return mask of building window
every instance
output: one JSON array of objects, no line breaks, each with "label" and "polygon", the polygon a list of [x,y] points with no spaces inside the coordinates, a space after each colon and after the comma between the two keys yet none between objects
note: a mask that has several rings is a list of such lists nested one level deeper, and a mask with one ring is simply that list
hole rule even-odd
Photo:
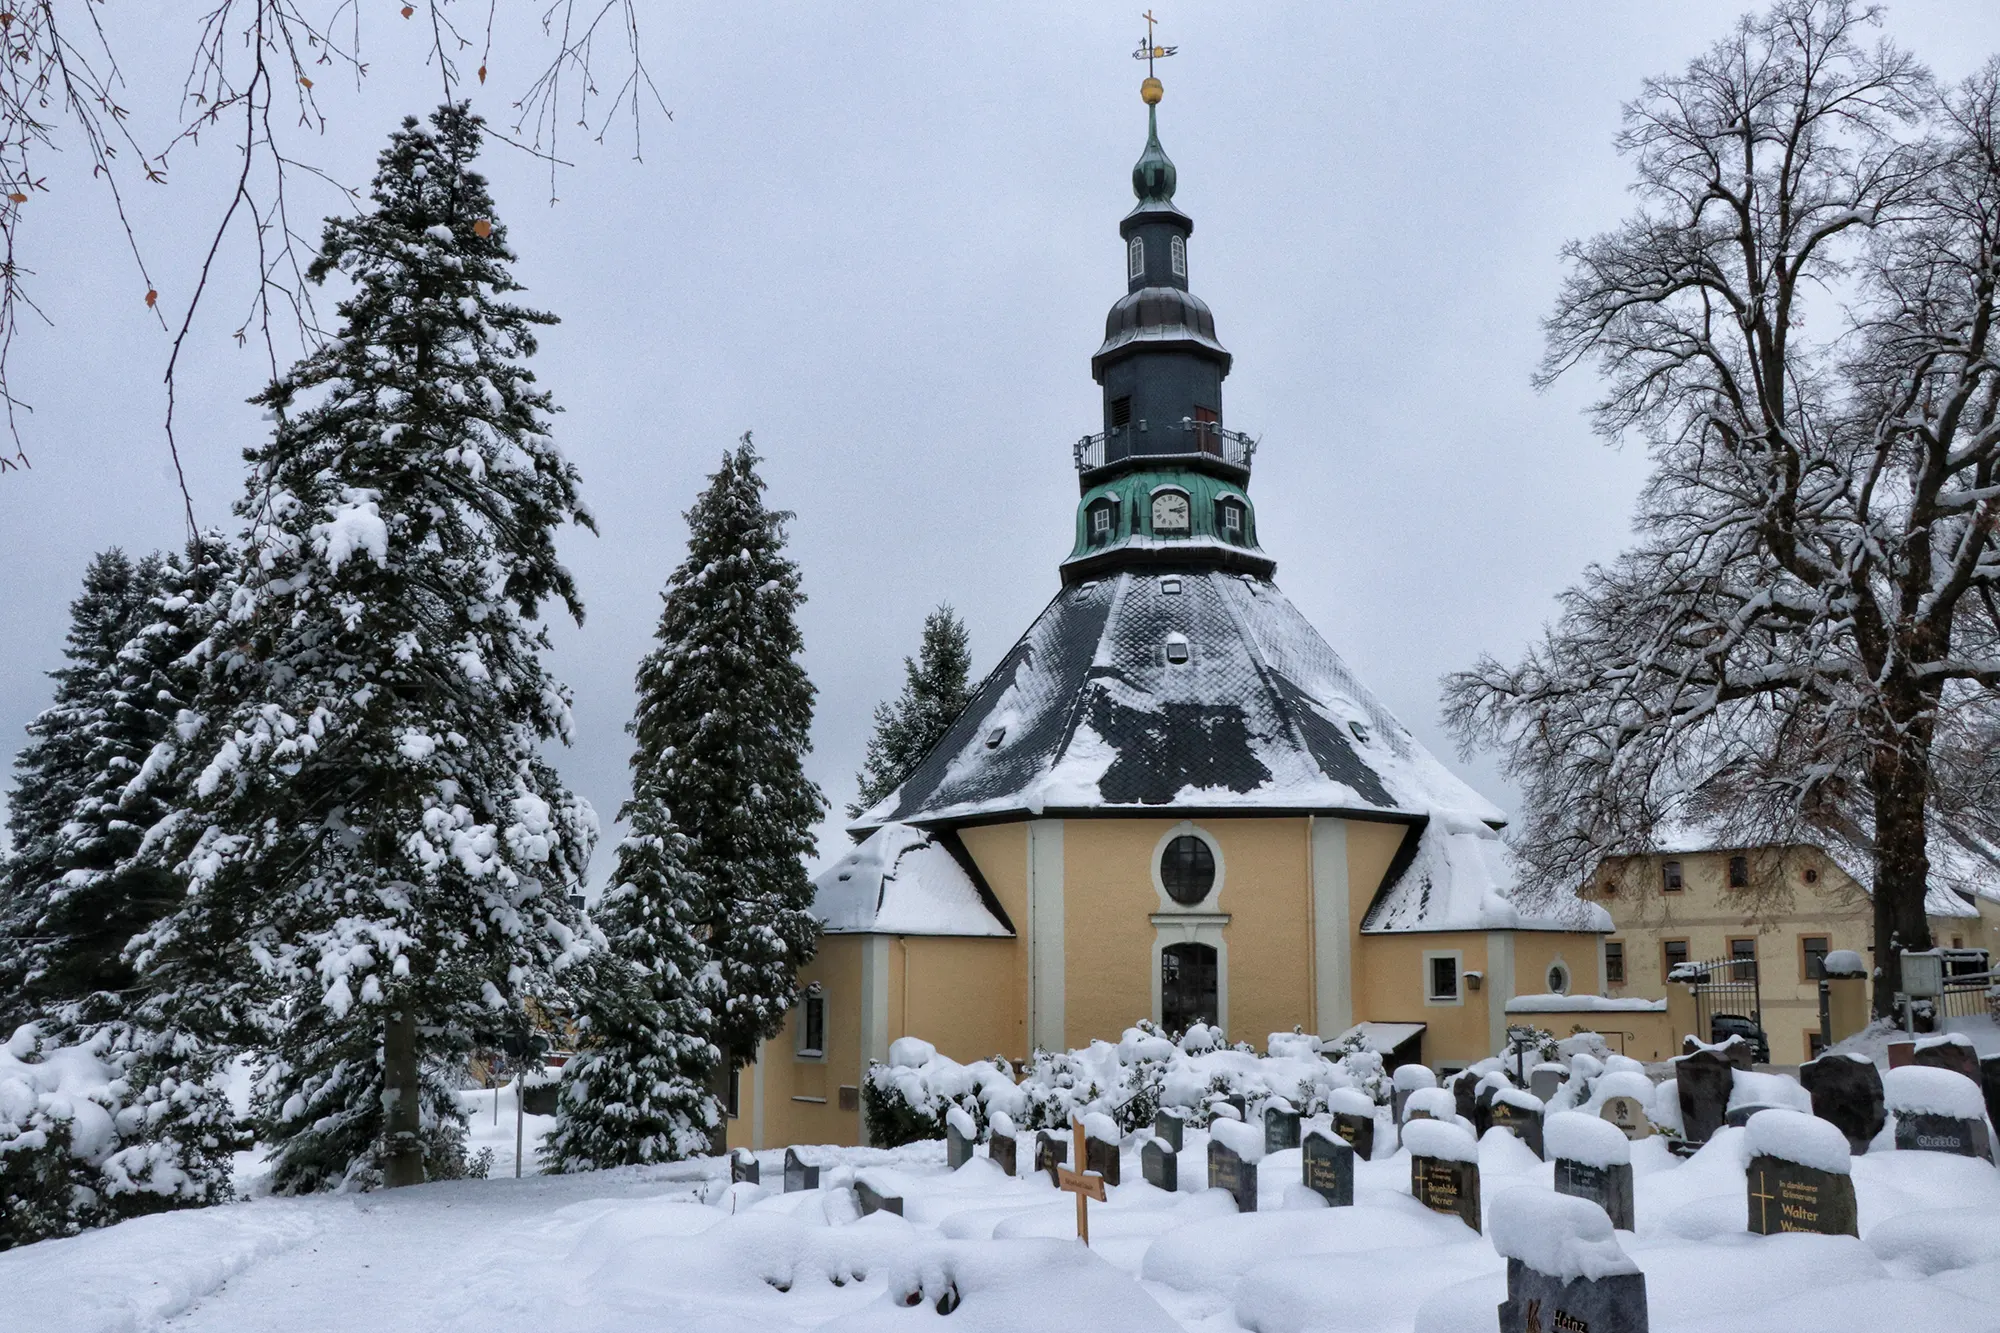
[{"label": "building window", "polygon": [[1182,591],[1182,579],[1178,576],[1166,576],[1160,580],[1160,590],[1163,595],[1180,595]]},{"label": "building window", "polygon": [[1238,541],[1243,540],[1244,522],[1244,511],[1242,505],[1232,500],[1221,500],[1217,502],[1218,530],[1227,540]]},{"label": "building window", "polygon": [[1809,885],[1813,885],[1817,883],[1819,878],[1819,871],[1814,867],[1809,867],[1804,870],[1803,875],[1804,882]]},{"label": "building window", "polygon": [[1219,1027],[1219,959],[1217,950],[1213,945],[1191,942],[1168,945],[1160,954],[1161,998],[1161,1026],[1167,1033],[1177,1036],[1184,1033],[1197,1022]]},{"label": "building window", "polygon": [[1825,1053],[1828,1047],[1824,1035],[1817,1029],[1806,1029],[1805,1034],[1805,1043],[1808,1061],[1817,1059]]},{"label": "building window", "polygon": [[1172,272],[1175,276],[1185,278],[1187,274],[1185,240],[1177,235],[1170,239],[1170,256]]},{"label": "building window", "polygon": [[1429,1004],[1453,1004],[1461,1002],[1460,977],[1460,956],[1456,951],[1448,953],[1430,953],[1425,955],[1426,999]]},{"label": "building window", "polygon": [[1170,665],[1185,665],[1190,659],[1190,646],[1186,637],[1176,632],[1168,636],[1165,645],[1165,658]]},{"label": "building window", "polygon": [[1088,539],[1091,545],[1100,545],[1110,541],[1114,534],[1117,500],[1113,497],[1105,497],[1092,502],[1087,511],[1088,523]]},{"label": "building window", "polygon": [[826,998],[821,984],[816,982],[806,987],[802,1001],[797,1055],[808,1058],[823,1058],[825,1050]]},{"label": "building window", "polygon": [[1671,939],[1662,941],[1663,978],[1670,979],[1676,968],[1689,962],[1689,948],[1688,941],[1683,939]]},{"label": "building window", "polygon": [[1145,274],[1145,251],[1143,238],[1135,235],[1130,239],[1128,247],[1128,280],[1138,280]]},{"label": "building window", "polygon": [[1218,412],[1211,408],[1195,406],[1189,423],[1196,436],[1195,444],[1198,451],[1217,456],[1221,455],[1221,437]]},{"label": "building window", "polygon": [[1566,995],[1570,987],[1570,976],[1567,968],[1561,962],[1550,965],[1546,977],[1547,989],[1550,994]]},{"label": "building window", "polygon": [[726,1113],[729,1118],[740,1118],[740,1068],[732,1067],[729,1072],[727,1086]]},{"label": "building window", "polygon": [[1730,888],[1747,888],[1750,883],[1749,865],[1747,855],[1734,855],[1728,859],[1728,883]]},{"label": "building window", "polygon": [[1131,420],[1131,396],[1125,395],[1113,399],[1110,405],[1110,416],[1109,423],[1112,430],[1117,431],[1127,427]]},{"label": "building window", "polygon": [[1683,889],[1682,864],[1675,859],[1662,863],[1662,884],[1663,892],[1679,892]]},{"label": "building window", "polygon": [[1164,491],[1154,496],[1152,506],[1152,526],[1155,533],[1169,535],[1185,535],[1189,529],[1189,501],[1186,494],[1178,491]]},{"label": "building window", "polygon": [[1205,839],[1193,834],[1184,834],[1171,839],[1162,853],[1159,868],[1162,886],[1174,901],[1184,906],[1193,906],[1203,901],[1215,884],[1216,866],[1213,850]]},{"label": "building window", "polygon": [[1624,942],[1615,940],[1606,942],[1604,948],[1605,971],[1607,985],[1621,986],[1625,984],[1625,967]]},{"label": "building window", "polygon": [[1801,936],[1802,964],[1802,981],[1818,981],[1824,977],[1824,961],[1830,947],[1830,939],[1826,936]]},{"label": "building window", "polygon": [[1754,937],[1736,937],[1729,940],[1729,955],[1732,961],[1756,961],[1756,941]]}]

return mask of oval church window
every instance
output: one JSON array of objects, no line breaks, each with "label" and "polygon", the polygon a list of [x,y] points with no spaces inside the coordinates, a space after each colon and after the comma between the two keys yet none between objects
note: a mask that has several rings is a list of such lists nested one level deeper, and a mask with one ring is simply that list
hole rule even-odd
[{"label": "oval church window", "polygon": [[1165,535],[1185,535],[1189,529],[1189,501],[1185,494],[1173,491],[1167,491],[1154,496],[1152,507],[1152,526],[1155,533]]},{"label": "oval church window", "polygon": [[1161,881],[1169,896],[1182,906],[1194,906],[1207,897],[1215,882],[1215,862],[1213,853],[1206,841],[1194,835],[1181,835],[1171,840],[1163,852],[1160,867]]}]

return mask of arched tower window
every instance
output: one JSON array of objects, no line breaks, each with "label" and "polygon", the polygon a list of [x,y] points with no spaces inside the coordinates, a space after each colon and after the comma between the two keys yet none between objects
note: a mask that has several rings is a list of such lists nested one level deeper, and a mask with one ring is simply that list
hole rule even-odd
[{"label": "arched tower window", "polygon": [[1219,1026],[1218,979],[1218,953],[1213,945],[1185,942],[1171,945],[1162,950],[1160,959],[1162,1027],[1169,1033],[1182,1034],[1196,1022]]},{"label": "arched tower window", "polygon": [[1152,528],[1155,535],[1172,536],[1186,536],[1190,529],[1190,510],[1188,496],[1183,491],[1169,489],[1155,493],[1152,502]]},{"label": "arched tower window", "polygon": [[1130,239],[1128,247],[1128,280],[1137,280],[1145,274],[1145,250],[1143,237],[1135,235]]},{"label": "arched tower window", "polygon": [[1172,271],[1175,276],[1183,278],[1187,277],[1186,245],[1182,237],[1175,235],[1170,240],[1170,255]]}]

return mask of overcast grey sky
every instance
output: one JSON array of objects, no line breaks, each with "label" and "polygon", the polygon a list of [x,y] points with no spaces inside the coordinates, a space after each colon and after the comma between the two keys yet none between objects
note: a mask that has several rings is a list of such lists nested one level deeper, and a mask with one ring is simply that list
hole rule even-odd
[{"label": "overcast grey sky", "polygon": [[[1117,220],[1132,204],[1128,172],[1144,141],[1138,5],[1074,3],[646,6],[645,40],[673,121],[648,123],[645,162],[630,161],[629,141],[572,145],[551,208],[545,167],[500,145],[485,158],[532,302],[559,314],[534,368],[566,410],[557,425],[601,528],[562,542],[589,609],[585,627],[556,626],[555,670],[574,688],[579,738],[556,762],[608,824],[625,791],[632,675],[686,536],[680,516],[727,445],[754,429],[774,504],[796,511],[791,546],[804,571],[806,663],[820,692],[810,769],[838,811],[850,798],[874,703],[894,691],[926,610],[949,599],[969,623],[977,672],[987,670],[1056,590],[1076,496],[1069,442],[1099,424],[1088,359],[1124,283]],[[1160,130],[1195,230],[1190,275],[1237,360],[1224,390],[1230,424],[1263,437],[1251,493],[1283,588],[1373,689],[1434,749],[1453,753],[1438,723],[1438,677],[1486,651],[1516,654],[1583,567],[1620,547],[1645,460],[1595,440],[1580,413],[1594,388],[1587,372],[1543,395],[1528,386],[1565,239],[1609,226],[1627,209],[1628,170],[1611,149],[1621,103],[1725,33],[1741,3],[1155,4],[1169,44]],[[184,526],[160,427],[166,346],[109,216],[73,158],[30,205],[29,260],[54,329],[32,328],[14,355],[34,470],[0,475],[0,751],[11,753],[47,692],[78,579],[91,552],[116,543],[135,553],[179,542]],[[244,400],[266,377],[261,355],[229,340],[247,296],[240,250],[187,355],[183,438],[199,520],[224,524],[261,422]],[[383,0],[364,35],[373,71],[360,91],[320,81],[331,124],[314,161],[360,185],[395,118],[436,104],[417,35]],[[222,201],[228,142],[218,139],[135,205],[165,306],[179,309]],[[1885,29],[1949,77],[2000,51],[2000,5],[1901,0]],[[179,4],[114,14],[158,67],[133,66],[135,106],[169,113],[191,35]],[[501,121],[538,52],[519,18],[474,106]],[[1515,798],[1483,758],[1460,769],[1508,808]]]}]

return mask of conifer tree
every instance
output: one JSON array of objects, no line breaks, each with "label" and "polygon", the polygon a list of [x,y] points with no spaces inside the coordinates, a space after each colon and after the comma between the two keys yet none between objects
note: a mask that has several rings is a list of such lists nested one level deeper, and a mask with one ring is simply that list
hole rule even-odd
[{"label": "conifer tree", "polygon": [[906,681],[898,699],[879,703],[874,713],[875,731],[868,744],[856,802],[848,807],[848,816],[857,818],[899,787],[962,712],[970,698],[968,679],[970,664],[969,642],[965,627],[949,604],[941,604],[926,617],[918,659],[904,658]]},{"label": "conifer tree", "polygon": [[688,555],[669,579],[654,648],[639,669],[634,791],[665,806],[688,839],[686,862],[702,892],[706,946],[721,983],[722,998],[711,1036],[732,1068],[751,1058],[758,1041],[777,1033],[796,998],[796,972],[816,949],[818,931],[804,862],[826,802],[803,771],[815,691],[797,659],[804,644],[794,616],[804,599],[798,567],[784,554],[784,528],[791,514],[765,508],[757,455],[747,433],[685,516],[690,528]]},{"label": "conifer tree", "polygon": [[[105,766],[132,753],[126,718],[117,707],[122,687],[120,654],[134,630],[156,563],[135,564],[115,547],[96,556],[86,570],[82,592],[72,604],[64,667],[50,673],[56,684],[53,702],[28,725],[29,740],[15,760],[16,777],[7,811],[13,850],[0,877],[0,1024],[8,1032],[93,983],[61,965],[72,945],[50,913],[64,893],[63,874],[76,865],[75,838],[65,836],[78,807],[93,790],[101,792]],[[101,861],[109,849],[91,845],[90,860]],[[122,939],[110,945],[109,958],[115,962]],[[148,739],[136,749],[141,758],[152,742]]]},{"label": "conifer tree", "polygon": [[637,796],[620,813],[633,830],[620,846],[614,881],[594,916],[609,945],[591,959],[582,1006],[583,1049],[565,1065],[557,1122],[543,1154],[545,1169],[562,1172],[674,1160],[707,1153],[723,1113],[709,1085],[721,1055],[709,1038],[720,1001],[720,977],[709,965],[700,932],[704,905],[702,890],[684,863],[686,838],[675,829],[663,805]]},{"label": "conifer tree", "polygon": [[160,854],[189,879],[186,903],[148,935],[138,963],[190,1025],[265,1034],[253,1110],[279,1193],[457,1174],[463,1127],[448,1073],[472,1039],[591,948],[592,936],[563,891],[583,873],[595,820],[536,757],[541,744],[570,734],[568,695],[543,666],[545,603],[582,615],[572,578],[554,555],[554,531],[566,521],[589,525],[572,468],[546,433],[553,404],[522,364],[550,316],[512,303],[511,254],[484,179],[472,171],[483,124],[461,103],[404,123],[380,157],[368,214],[329,220],[309,279],[346,278],[338,334],[259,395],[276,423],[270,441],[248,454],[247,545],[227,616],[209,641],[218,693],[181,730],[196,767],[192,799],[159,840]]}]

